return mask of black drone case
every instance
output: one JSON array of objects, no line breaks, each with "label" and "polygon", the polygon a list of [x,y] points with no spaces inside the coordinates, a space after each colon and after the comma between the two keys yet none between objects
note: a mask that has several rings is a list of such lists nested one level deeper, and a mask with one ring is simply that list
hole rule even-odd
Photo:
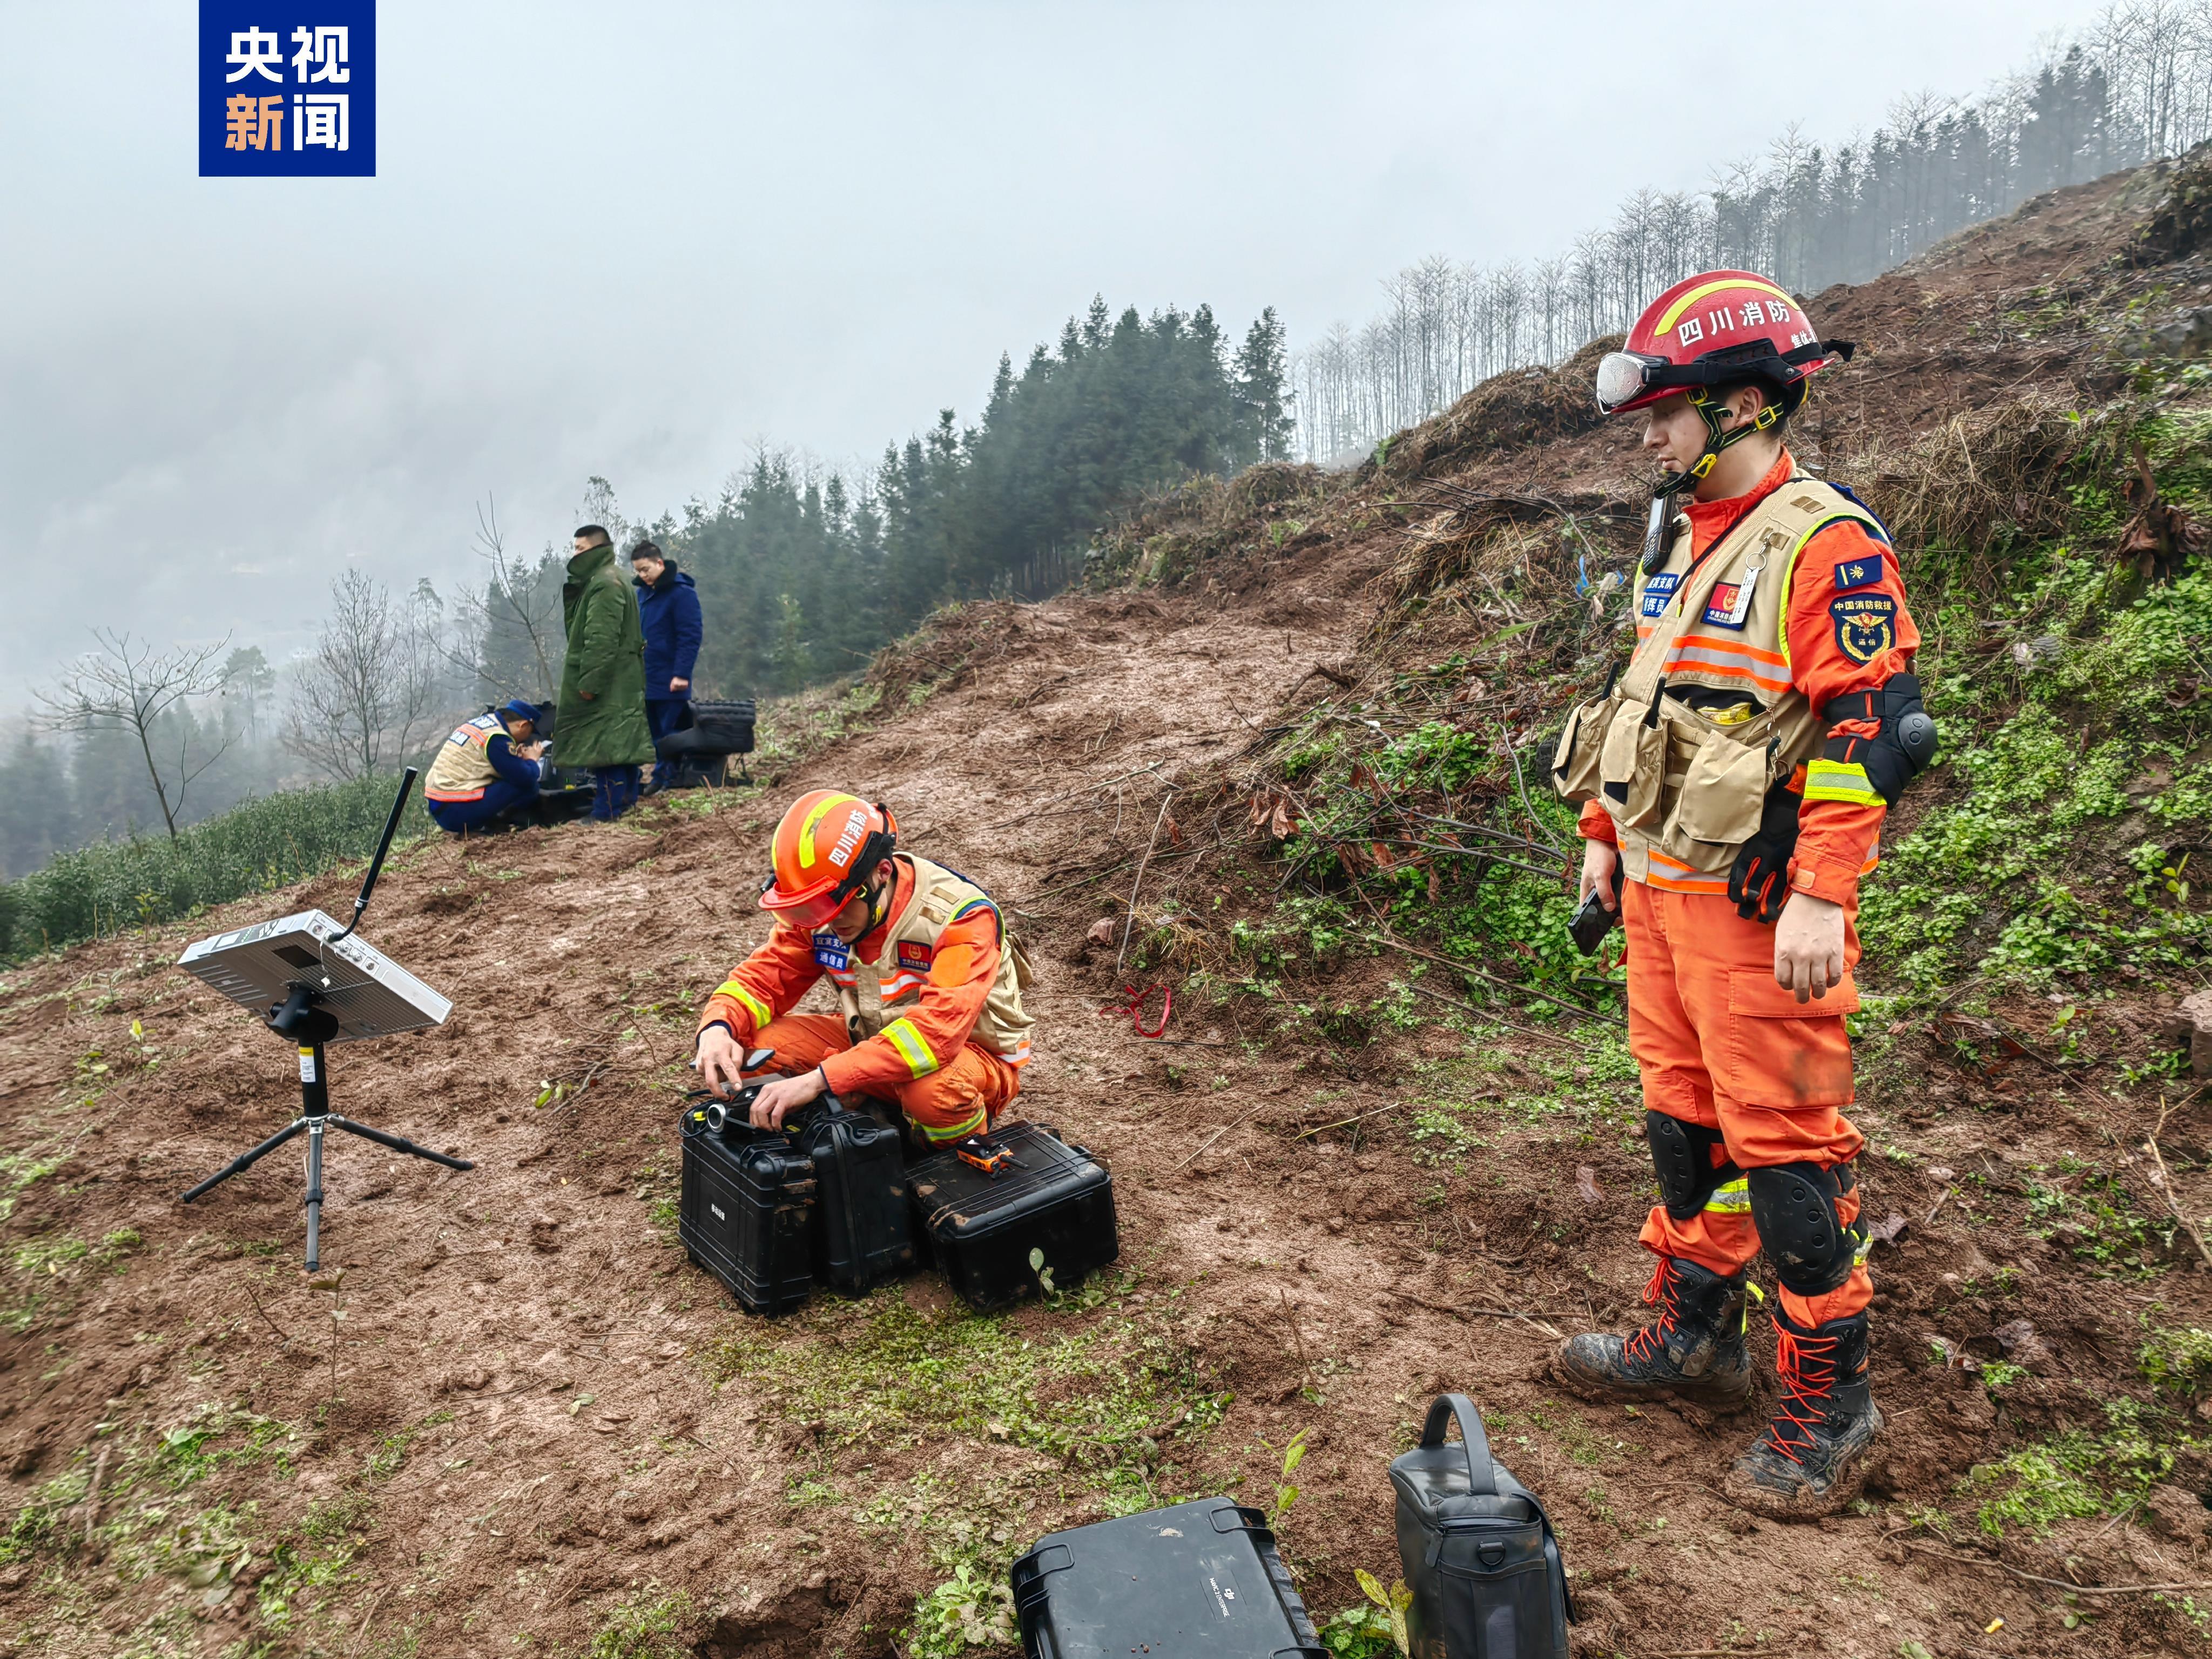
[{"label": "black drone case", "polygon": [[901,1131],[872,1115],[848,1111],[833,1097],[805,1121],[798,1138],[812,1161],[816,1188],[814,1242],[816,1271],[821,1280],[833,1287],[855,1295],[917,1265]]},{"label": "black drone case", "polygon": [[678,1233],[691,1261],[720,1279],[747,1310],[768,1316],[786,1312],[804,1302],[814,1285],[811,1217],[817,1190],[816,1165],[809,1152],[781,1131],[756,1130],[744,1121],[743,1105],[737,1105],[720,1132],[708,1129],[704,1108],[691,1107],[684,1114]]},{"label": "black drone case", "polygon": [[1024,1652],[1031,1659],[1086,1659],[1133,1651],[1163,1659],[1288,1659],[1289,1655],[1328,1657],[1260,1512],[1217,1497],[1048,1534],[1012,1565],[1012,1584]]},{"label": "black drone case", "polygon": [[[1414,1594],[1407,1614],[1413,1659],[1569,1659],[1568,1627],[1572,1613],[1563,1565],[1551,1524],[1540,1502],[1492,1457],[1479,1413],[1464,1395],[1447,1395],[1432,1401],[1418,1446],[1394,1461],[1389,1473],[1397,1492],[1396,1528],[1405,1580]],[[1449,1444],[1444,1437],[1453,1419],[1461,1425],[1462,1441]]]},{"label": "black drone case", "polygon": [[1119,1256],[1111,1174],[1083,1147],[1066,1145],[1046,1127],[1014,1121],[985,1137],[1008,1153],[1012,1164],[994,1176],[978,1170],[949,1150],[916,1163],[908,1171],[917,1224],[945,1279],[972,1306],[987,1310],[1039,1295],[1042,1286],[1030,1256],[1038,1251],[1056,1289],[1063,1291]]}]

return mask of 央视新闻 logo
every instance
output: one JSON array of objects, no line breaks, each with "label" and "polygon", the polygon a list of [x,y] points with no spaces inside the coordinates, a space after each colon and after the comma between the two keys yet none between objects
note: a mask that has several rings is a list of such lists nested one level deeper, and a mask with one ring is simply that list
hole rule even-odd
[{"label": "\u592e\u89c6\u65b0\u95fb logo", "polygon": [[375,16],[372,0],[201,0],[198,75],[201,176],[374,176],[375,170]]}]

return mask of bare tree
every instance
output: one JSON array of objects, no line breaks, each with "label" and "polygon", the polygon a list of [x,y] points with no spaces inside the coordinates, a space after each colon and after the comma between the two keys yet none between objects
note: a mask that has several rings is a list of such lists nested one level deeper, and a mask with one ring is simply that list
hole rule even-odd
[{"label": "bare tree", "polygon": [[312,653],[297,668],[283,739],[287,748],[336,777],[353,780],[397,766],[423,746],[453,704],[442,643],[441,604],[426,580],[404,600],[395,602],[388,589],[355,569],[332,583],[333,608]]},{"label": "bare tree", "polygon": [[478,681],[486,693],[511,692],[518,688],[501,684],[507,658],[520,655],[536,674],[532,689],[538,696],[548,696],[556,689],[564,644],[558,584],[546,580],[548,554],[535,562],[507,549],[496,519],[495,502],[489,497],[478,508],[475,550],[490,567],[483,589],[462,589],[446,655],[453,666]]},{"label": "bare tree", "polygon": [[[98,648],[78,659],[52,690],[37,694],[36,722],[46,730],[85,734],[104,732],[125,732],[137,740],[169,835],[174,841],[189,787],[231,744],[228,735],[195,763],[190,750],[197,726],[188,719],[170,720],[189,700],[215,695],[224,683],[220,659],[230,636],[205,647],[178,647],[164,653],[126,634],[95,629]],[[167,754],[171,738],[176,742],[173,763]]]}]

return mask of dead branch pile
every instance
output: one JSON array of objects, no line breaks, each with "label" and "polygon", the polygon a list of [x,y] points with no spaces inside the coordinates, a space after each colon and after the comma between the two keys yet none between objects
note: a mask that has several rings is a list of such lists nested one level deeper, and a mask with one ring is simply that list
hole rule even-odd
[{"label": "dead branch pile", "polygon": [[1360,476],[1372,469],[1387,480],[1408,480],[1457,471],[1482,459],[1589,431],[1604,420],[1590,394],[1598,358],[1621,345],[1621,336],[1595,339],[1557,367],[1509,370],[1476,385],[1442,414],[1401,434],[1386,447],[1379,462],[1361,467]]},{"label": "dead branch pile", "polygon": [[2013,540],[2053,539],[2064,534],[2070,503],[2063,482],[2089,438],[2086,425],[2061,397],[2037,390],[2017,398],[1960,413],[1902,443],[1878,434],[1864,449],[1839,458],[1832,472],[1846,480],[1880,511],[1910,569],[1921,554],[1941,550],[1973,555],[1978,567],[1961,573],[1985,592],[1996,580],[1984,556]]},{"label": "dead branch pile", "polygon": [[1273,463],[1252,466],[1227,482],[1214,475],[1201,476],[1146,498],[1101,529],[1085,552],[1085,584],[1094,589],[1122,585],[1176,586],[1210,561],[1230,552],[1281,551],[1284,543],[1270,534],[1271,529],[1310,517],[1328,493],[1326,476],[1315,465]]}]

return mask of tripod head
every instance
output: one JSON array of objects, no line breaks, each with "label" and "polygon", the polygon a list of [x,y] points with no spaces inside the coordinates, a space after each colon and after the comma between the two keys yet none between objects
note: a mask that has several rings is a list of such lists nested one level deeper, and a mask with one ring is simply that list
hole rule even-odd
[{"label": "tripod head", "polygon": [[406,769],[362,886],[355,901],[352,916],[346,928],[331,939],[332,945],[349,936],[357,927],[369,902],[418,770],[410,766]]},{"label": "tripod head", "polygon": [[295,981],[284,1001],[270,1006],[264,1022],[279,1035],[295,1042],[308,1045],[327,1042],[338,1030],[338,1021],[333,1014],[318,1006],[321,992],[308,983]]}]

